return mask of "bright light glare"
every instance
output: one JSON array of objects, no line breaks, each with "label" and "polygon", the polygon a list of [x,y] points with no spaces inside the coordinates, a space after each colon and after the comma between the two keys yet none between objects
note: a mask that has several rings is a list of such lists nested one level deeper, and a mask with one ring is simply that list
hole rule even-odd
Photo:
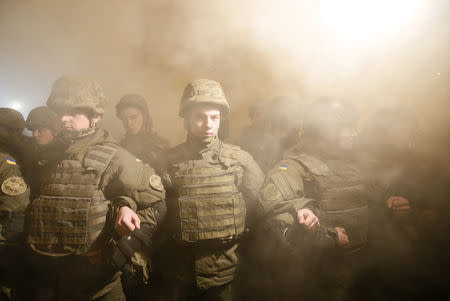
[{"label": "bright light glare", "polygon": [[330,27],[336,34],[347,40],[368,40],[398,31],[402,26],[407,26],[420,10],[424,1],[418,0],[343,0],[339,1],[333,0],[325,0],[321,2],[321,15],[326,26]]},{"label": "bright light glare", "polygon": [[23,108],[23,104],[21,102],[17,101],[12,101],[9,106],[11,108],[15,110],[19,111]]}]

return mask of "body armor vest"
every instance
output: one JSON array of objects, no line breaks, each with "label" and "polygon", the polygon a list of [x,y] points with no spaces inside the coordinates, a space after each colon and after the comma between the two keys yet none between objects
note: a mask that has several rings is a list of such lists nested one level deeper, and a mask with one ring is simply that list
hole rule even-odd
[{"label": "body armor vest", "polygon": [[364,185],[358,168],[349,162],[342,160],[330,160],[322,161],[312,156],[305,154],[301,154],[291,158],[297,161],[309,171],[312,176],[313,183],[308,188],[308,183],[305,183],[305,192],[318,200],[321,213],[320,220],[324,225],[332,227],[341,227],[345,228],[350,240],[350,249],[356,249],[365,245],[367,241],[368,223],[368,198],[367,191]]},{"label": "body armor vest", "polygon": [[237,160],[238,147],[226,144],[221,144],[218,154],[198,160],[190,160],[175,164],[174,182],[177,195],[177,205],[181,240],[185,242],[195,242],[210,239],[232,239],[244,232],[246,211],[244,199],[238,187],[242,180],[242,168]]},{"label": "body armor vest", "polygon": [[60,162],[41,186],[41,195],[30,204],[30,220],[28,242],[33,249],[41,254],[53,256],[63,256],[73,254],[79,255],[88,252],[104,228],[109,203],[100,187],[100,182],[104,172],[109,165],[117,150],[116,146],[112,144],[96,145],[90,148],[82,161],[66,159]]}]

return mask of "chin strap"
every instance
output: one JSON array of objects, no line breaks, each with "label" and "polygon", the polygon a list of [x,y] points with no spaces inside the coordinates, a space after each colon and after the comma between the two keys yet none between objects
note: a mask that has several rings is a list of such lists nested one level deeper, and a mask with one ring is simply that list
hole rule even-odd
[{"label": "chin strap", "polygon": [[68,138],[74,140],[82,138],[93,135],[98,129],[98,124],[93,124],[91,120],[90,125],[90,127],[77,131],[68,131],[64,130],[62,134],[65,138]]}]

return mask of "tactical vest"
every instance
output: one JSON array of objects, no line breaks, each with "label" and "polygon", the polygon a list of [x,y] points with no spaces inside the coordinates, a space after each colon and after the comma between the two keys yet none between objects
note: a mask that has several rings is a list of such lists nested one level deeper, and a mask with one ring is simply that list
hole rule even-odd
[{"label": "tactical vest", "polygon": [[313,182],[309,184],[312,188],[308,188],[308,183],[305,183],[305,193],[310,195],[318,200],[321,213],[320,219],[322,224],[332,227],[341,227],[345,228],[350,240],[350,249],[356,249],[365,245],[367,241],[368,223],[368,207],[367,203],[368,199],[367,191],[364,185],[358,168],[351,164],[343,160],[331,160],[323,161],[306,154],[301,154],[290,158],[297,161],[310,172]]},{"label": "tactical vest", "polygon": [[177,195],[177,204],[179,223],[178,227],[181,241],[188,242],[195,242],[210,239],[232,239],[244,232],[245,226],[246,206],[242,195],[238,188],[242,180],[243,170],[237,159],[237,154],[239,147],[222,143],[217,154],[198,160],[190,160],[175,164],[174,182]]},{"label": "tactical vest", "polygon": [[96,145],[90,148],[82,161],[66,159],[57,165],[48,178],[41,186],[41,195],[30,204],[30,220],[28,242],[33,249],[39,253],[51,256],[64,256],[72,254],[79,255],[88,252],[104,228],[109,203],[100,187],[100,182],[104,172],[118,149],[113,143],[105,145]]}]

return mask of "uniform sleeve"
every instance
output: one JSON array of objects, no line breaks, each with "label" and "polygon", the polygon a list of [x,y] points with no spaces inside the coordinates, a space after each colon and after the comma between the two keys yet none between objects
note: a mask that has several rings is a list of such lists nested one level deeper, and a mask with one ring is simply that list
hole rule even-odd
[{"label": "uniform sleeve", "polygon": [[259,194],[258,202],[259,216],[258,226],[277,238],[283,245],[294,250],[298,250],[306,245],[312,248],[329,248],[334,247],[334,242],[330,236],[326,228],[320,227],[316,232],[307,235],[304,229],[297,221],[297,213],[299,209],[307,208],[312,210],[317,216],[317,201],[311,198],[305,197],[304,183],[308,178],[305,170],[301,164],[291,159],[281,161],[268,172],[263,186]]},{"label": "uniform sleeve", "polygon": [[123,149],[119,149],[106,170],[104,178],[102,182],[104,187],[105,194],[116,207],[127,206],[136,211],[143,210],[150,207],[159,202],[164,202],[165,192],[161,179],[149,165],[144,163]]},{"label": "uniform sleeve", "polygon": [[13,158],[3,158],[0,163],[0,183],[1,187],[0,198],[0,224],[2,234],[4,231],[3,227],[8,226],[12,221],[14,216],[23,214],[29,203],[29,197],[30,193],[29,188],[22,175],[18,166],[12,161],[8,161]]},{"label": "uniform sleeve", "polygon": [[315,204],[315,200],[305,197],[304,188],[305,170],[299,163],[293,160],[287,159],[280,162],[268,172],[262,188],[259,194],[258,203],[261,216],[272,219],[278,220],[287,225],[293,225],[295,220],[296,212],[305,207],[309,207]]},{"label": "uniform sleeve", "polygon": [[250,198],[256,200],[258,196],[259,191],[263,183],[264,179],[264,175],[262,171],[252,156],[248,152],[241,150],[239,156],[239,161],[243,168],[242,190],[245,195]]}]

